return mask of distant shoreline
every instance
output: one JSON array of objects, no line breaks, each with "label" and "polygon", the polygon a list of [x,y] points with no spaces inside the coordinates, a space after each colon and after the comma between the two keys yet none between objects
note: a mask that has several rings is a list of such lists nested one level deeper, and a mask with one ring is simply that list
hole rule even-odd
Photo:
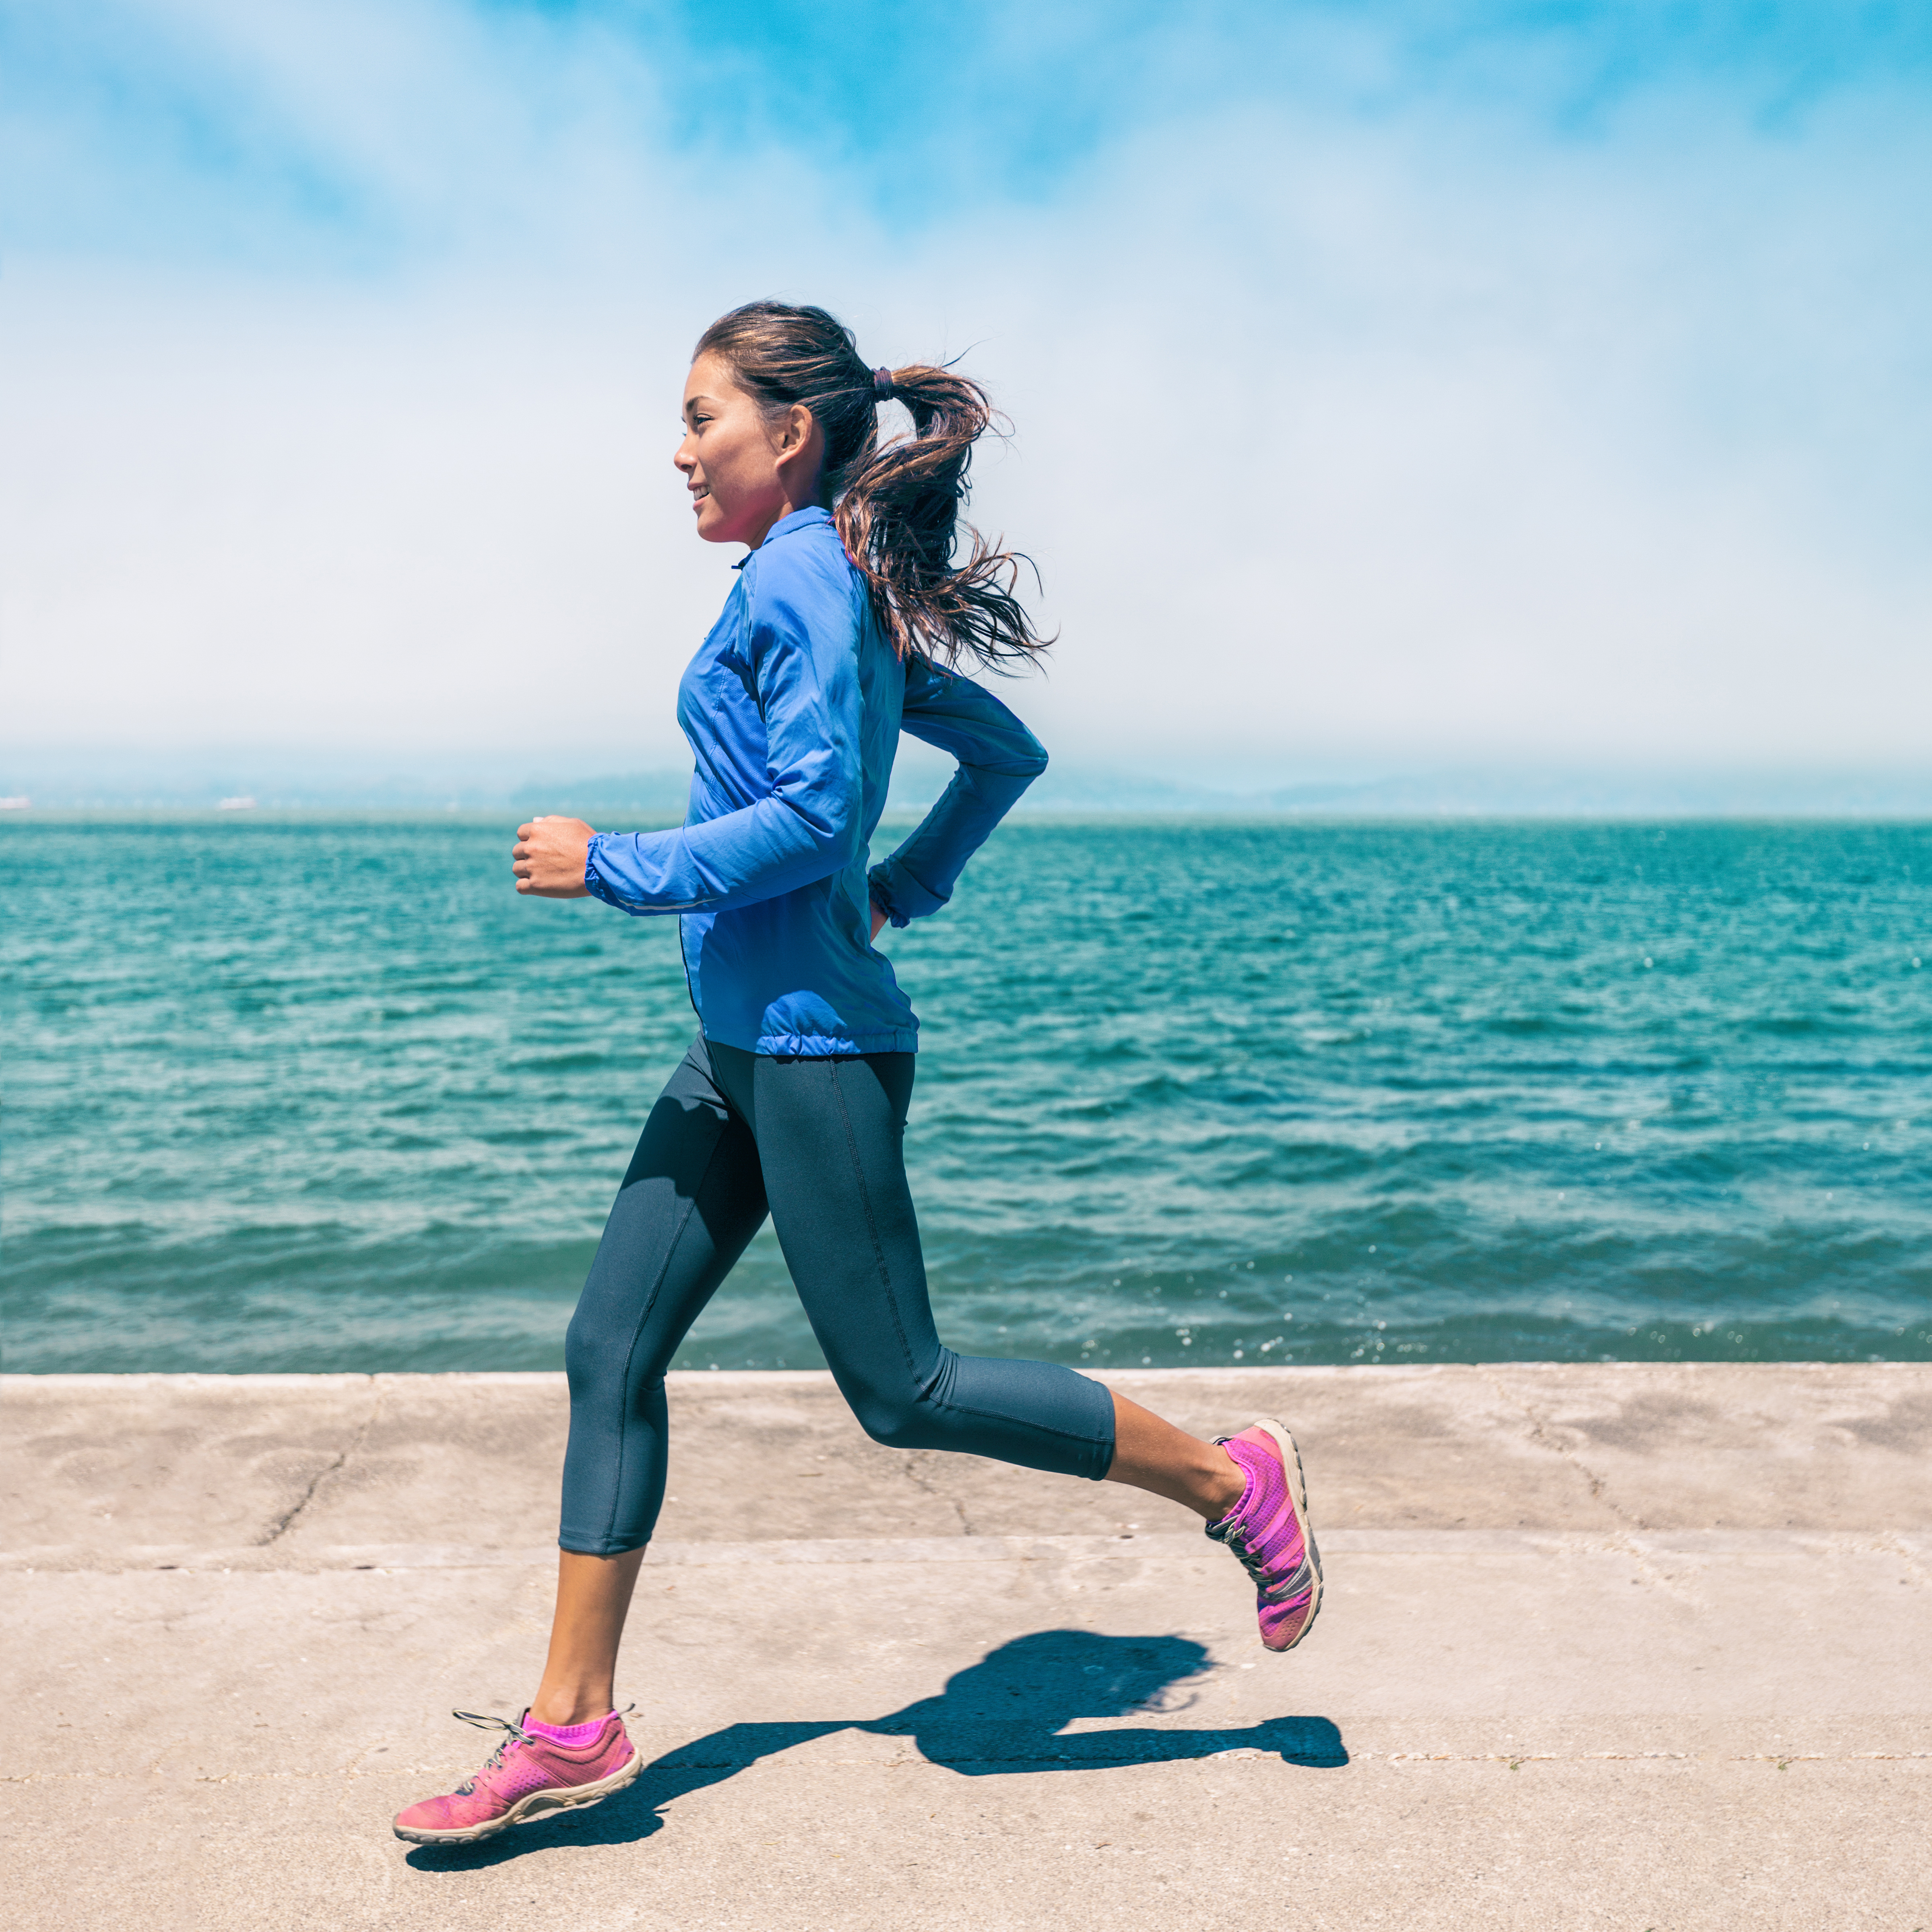
[{"label": "distant shoreline", "polygon": [[[1058,825],[1185,822],[1347,826],[1620,826],[1932,825],[1932,802],[1910,808],[1845,808],[1664,810],[1452,807],[1340,809],[1262,806],[1022,805],[1010,814],[1008,823]],[[0,808],[0,825],[157,823],[291,824],[516,824],[536,808],[482,805],[341,805],[267,802],[258,805],[152,803],[60,805],[15,804]],[[682,812],[613,804],[559,806],[556,810],[641,830],[674,827],[683,823]],[[886,808],[880,824],[915,824],[931,805],[894,802]]]}]

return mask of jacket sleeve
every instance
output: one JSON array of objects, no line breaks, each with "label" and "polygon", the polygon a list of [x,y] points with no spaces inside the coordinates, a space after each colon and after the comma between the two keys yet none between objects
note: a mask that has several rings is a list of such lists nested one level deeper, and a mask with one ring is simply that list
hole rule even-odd
[{"label": "jacket sleeve", "polygon": [[773,898],[843,869],[862,848],[861,697],[856,669],[857,614],[844,588],[782,553],[747,587],[749,614],[746,650],[767,735],[767,792],[748,806],[701,824],[654,832],[593,836],[584,881],[592,894],[636,915],[729,910]]},{"label": "jacket sleeve", "polygon": [[957,758],[959,767],[944,794],[912,834],[868,875],[872,897],[898,928],[945,904],[965,864],[1048,762],[1045,752],[1026,727],[998,699],[971,681],[914,658],[908,664],[902,729]]}]

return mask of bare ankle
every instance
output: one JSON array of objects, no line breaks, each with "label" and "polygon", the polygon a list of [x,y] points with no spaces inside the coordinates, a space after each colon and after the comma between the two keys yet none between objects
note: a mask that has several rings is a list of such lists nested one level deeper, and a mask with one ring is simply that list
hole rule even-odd
[{"label": "bare ankle", "polygon": [[1210,1450],[1217,1461],[1204,1492],[1203,1505],[1208,1521],[1217,1522],[1235,1508],[1246,1490],[1246,1473],[1222,1445],[1213,1444]]},{"label": "bare ankle", "polygon": [[608,1691],[592,1691],[576,1685],[554,1689],[547,1685],[540,1688],[527,1714],[535,1721],[562,1729],[601,1720],[611,1712],[612,1705]]}]

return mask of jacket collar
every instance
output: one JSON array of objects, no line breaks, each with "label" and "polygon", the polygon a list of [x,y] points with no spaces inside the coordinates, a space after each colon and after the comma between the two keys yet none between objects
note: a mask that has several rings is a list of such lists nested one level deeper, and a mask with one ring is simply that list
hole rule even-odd
[{"label": "jacket collar", "polygon": [[[777,538],[818,524],[829,524],[832,520],[831,512],[821,506],[812,506],[794,512],[778,519],[770,529],[760,547],[760,550]],[[733,566],[741,569],[758,551],[752,550]]]},{"label": "jacket collar", "polygon": [[774,524],[766,534],[765,542],[816,524],[829,524],[832,521],[831,512],[821,506],[811,506],[788,514]]}]

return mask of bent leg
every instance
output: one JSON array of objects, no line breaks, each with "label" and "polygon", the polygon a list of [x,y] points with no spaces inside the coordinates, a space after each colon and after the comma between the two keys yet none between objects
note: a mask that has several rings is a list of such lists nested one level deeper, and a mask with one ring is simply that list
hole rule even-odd
[{"label": "bent leg", "polygon": [[612,1210],[566,1340],[572,1413],[564,1471],[560,1545],[565,1551],[604,1557],[638,1549],[648,1541],[663,1500],[666,1463],[665,1370],[690,1326],[764,1221],[767,1209],[758,1151],[746,1121],[734,1114],[713,1081],[705,1044],[700,1038],[678,1067],[652,1111]]},{"label": "bent leg", "polygon": [[869,1436],[891,1446],[946,1449],[1097,1480],[1106,1476],[1115,1450],[1114,1401],[1102,1386],[1058,1364],[961,1356],[939,1342],[932,1313],[915,1216],[903,1162],[903,1136],[915,1069],[912,1054],[785,1060],[713,1048],[719,1081],[752,1122],[776,1229],[806,1312],[839,1387]]}]

